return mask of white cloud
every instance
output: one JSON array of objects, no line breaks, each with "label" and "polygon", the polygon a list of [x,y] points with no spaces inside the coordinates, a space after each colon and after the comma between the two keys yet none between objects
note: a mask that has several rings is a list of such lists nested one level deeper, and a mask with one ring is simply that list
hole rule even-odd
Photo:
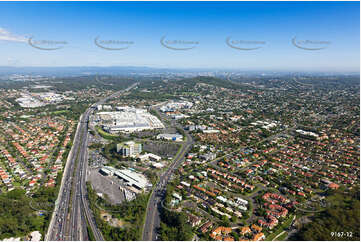
[{"label": "white cloud", "polygon": [[20,61],[18,59],[12,58],[8,58],[7,61],[8,61],[8,65],[12,66],[15,65],[19,64]]},{"label": "white cloud", "polygon": [[0,27],[0,41],[4,41],[17,42],[26,42],[27,40],[27,38],[23,36],[18,36],[11,33],[5,29]]}]

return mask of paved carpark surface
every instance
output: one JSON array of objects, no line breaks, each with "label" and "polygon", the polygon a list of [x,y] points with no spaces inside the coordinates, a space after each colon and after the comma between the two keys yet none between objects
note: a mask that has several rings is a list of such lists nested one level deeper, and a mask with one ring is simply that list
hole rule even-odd
[{"label": "paved carpark surface", "polygon": [[105,139],[98,134],[96,130],[91,126],[93,125],[89,125],[90,130],[94,131],[96,135],[95,136],[90,134],[89,135],[89,142],[91,143],[95,143],[108,144],[110,141],[106,139]]},{"label": "paved carpark surface", "polygon": [[109,202],[113,204],[118,204],[126,200],[125,199],[124,193],[118,188],[121,186],[125,189],[125,185],[118,178],[110,176],[106,176],[102,175],[99,171],[99,167],[94,169],[90,169],[88,177],[88,179],[91,183],[94,190],[98,193],[108,194],[107,195],[110,201]]},{"label": "paved carpark surface", "polygon": [[100,167],[108,163],[108,160],[100,154],[98,150],[91,150],[89,153],[89,162],[91,167]]}]

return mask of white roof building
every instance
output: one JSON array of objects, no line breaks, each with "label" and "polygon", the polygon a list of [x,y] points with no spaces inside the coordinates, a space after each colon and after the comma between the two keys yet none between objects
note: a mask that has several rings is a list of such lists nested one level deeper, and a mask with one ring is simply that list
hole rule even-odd
[{"label": "white roof building", "polygon": [[125,169],[119,170],[112,167],[106,166],[101,169],[102,171],[104,170],[112,175],[116,176],[121,179],[125,181],[129,186],[133,186],[141,190],[142,189],[143,189],[147,186],[148,182],[145,176],[142,174]]},{"label": "white roof building", "polygon": [[161,160],[161,157],[157,155],[150,153],[146,153],[148,154],[140,155],[139,157],[141,161],[148,160],[153,160],[157,161]]},{"label": "white roof building", "polygon": [[219,133],[220,131],[216,129],[206,129],[208,130],[204,130],[201,132],[210,134],[213,133]]},{"label": "white roof building", "polygon": [[152,166],[158,169],[160,169],[164,167],[165,166],[161,163],[153,163]]},{"label": "white roof building", "polygon": [[163,139],[168,140],[181,141],[183,138],[184,137],[180,134],[159,134],[158,136],[157,134],[157,139]]},{"label": "white roof building", "polygon": [[172,196],[177,199],[181,201],[182,200],[182,196],[181,196],[178,194],[174,192],[173,192]]},{"label": "white roof building", "polygon": [[119,170],[115,172],[114,171],[114,175],[126,181],[130,186],[134,186],[139,189],[141,189],[145,188],[148,183],[147,180],[144,175],[125,169],[121,170]]},{"label": "white roof building", "polygon": [[216,198],[222,202],[226,202],[227,200],[227,199],[221,196],[217,196]]},{"label": "white roof building", "polygon": [[183,181],[181,182],[180,183],[185,186],[190,187],[190,184],[186,182]]},{"label": "white roof building", "polygon": [[248,203],[248,201],[244,199],[238,197],[237,199],[236,197],[236,202],[239,204],[247,205]]},{"label": "white roof building", "polygon": [[123,111],[109,112],[100,112],[96,114],[96,119],[103,125],[104,129],[112,133],[117,132],[131,132],[140,131],[148,129],[153,129],[164,128],[164,126],[160,120],[155,116],[152,115],[143,109],[128,108],[124,108]]}]

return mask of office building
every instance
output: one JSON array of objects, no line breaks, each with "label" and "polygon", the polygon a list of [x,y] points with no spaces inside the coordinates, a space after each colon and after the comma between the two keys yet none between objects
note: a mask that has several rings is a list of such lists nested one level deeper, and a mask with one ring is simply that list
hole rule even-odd
[{"label": "office building", "polygon": [[133,141],[129,141],[123,143],[117,144],[117,152],[121,154],[123,156],[130,157],[134,157],[139,155],[142,151],[142,144],[138,143],[136,143]]}]

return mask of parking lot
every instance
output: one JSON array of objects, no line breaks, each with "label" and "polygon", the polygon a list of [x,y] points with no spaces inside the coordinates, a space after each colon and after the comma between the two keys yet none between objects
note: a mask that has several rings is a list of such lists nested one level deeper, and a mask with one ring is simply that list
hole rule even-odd
[{"label": "parking lot", "polygon": [[89,153],[89,162],[91,167],[101,167],[107,164],[108,162],[108,161],[105,157],[100,154],[98,150],[91,150]]},{"label": "parking lot", "polygon": [[99,172],[100,168],[93,168],[95,169],[90,169],[89,173],[88,178],[92,185],[94,190],[98,193],[106,194],[109,199],[110,204],[118,204],[126,200],[125,199],[124,193],[120,188],[124,188],[125,186],[118,178],[114,177],[105,176],[100,173]]}]

